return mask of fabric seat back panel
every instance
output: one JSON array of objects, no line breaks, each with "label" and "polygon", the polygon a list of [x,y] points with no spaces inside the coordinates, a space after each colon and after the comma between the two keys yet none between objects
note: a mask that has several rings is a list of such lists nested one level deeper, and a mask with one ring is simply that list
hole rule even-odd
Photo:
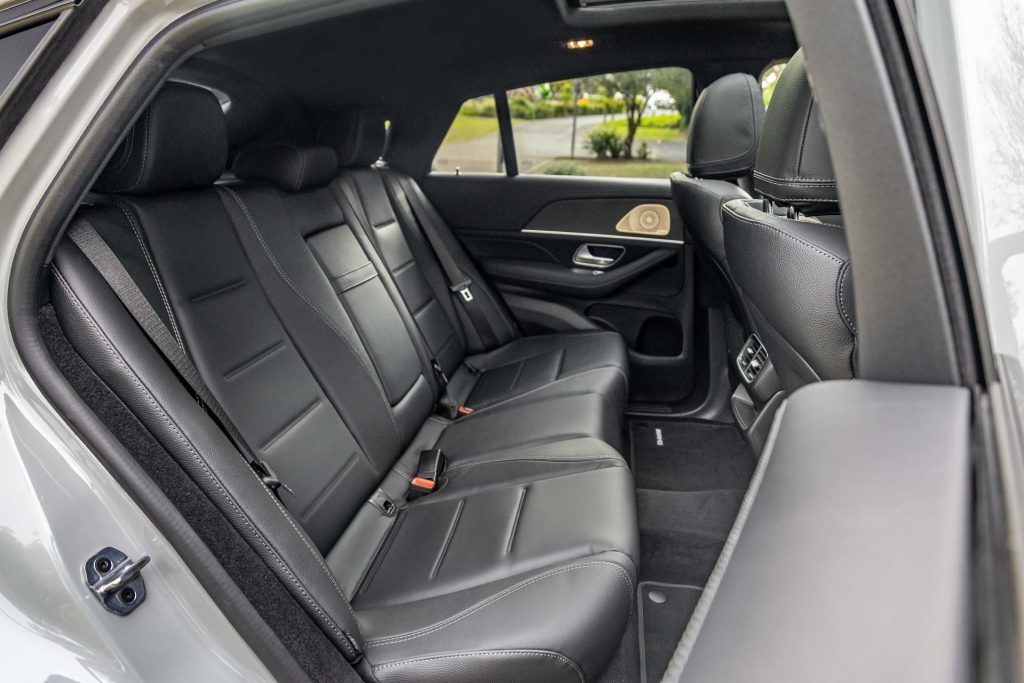
[{"label": "fabric seat back panel", "polygon": [[295,494],[284,498],[321,549],[334,543],[362,501],[373,489],[383,473],[366,460],[355,440],[319,386],[272,310],[242,251],[229,218],[216,191],[210,189],[184,197],[168,196],[137,199],[131,202],[144,229],[157,268],[186,347],[208,385],[231,416],[255,452],[268,460]]}]

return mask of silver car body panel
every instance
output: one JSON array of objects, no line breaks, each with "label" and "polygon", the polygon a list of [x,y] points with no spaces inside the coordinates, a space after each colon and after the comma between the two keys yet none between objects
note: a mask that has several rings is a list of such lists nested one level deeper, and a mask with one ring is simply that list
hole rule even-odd
[{"label": "silver car body panel", "polygon": [[[0,555],[5,563],[0,578],[0,642],[4,642],[5,666],[10,680],[180,680],[185,672],[195,681],[272,680],[269,672],[225,617],[172,546],[41,394],[15,350],[7,307],[0,319],[0,480],[5,485],[0,500]],[[9,276],[0,280],[0,300],[8,301],[12,265],[20,240],[40,201],[94,118],[138,55],[169,25],[212,0],[114,0],[105,7],[36,100],[0,153],[0,269]],[[143,573],[147,587],[147,600],[127,618],[107,613],[85,584],[83,563],[105,545],[117,547],[134,559],[147,553],[153,560]]]}]

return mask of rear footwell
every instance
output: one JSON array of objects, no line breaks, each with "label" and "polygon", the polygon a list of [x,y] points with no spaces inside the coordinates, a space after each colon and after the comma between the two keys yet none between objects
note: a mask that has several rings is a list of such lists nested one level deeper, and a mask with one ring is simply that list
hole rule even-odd
[{"label": "rear footwell", "polygon": [[641,681],[659,681],[686,625],[730,531],[755,467],[755,458],[735,426],[708,422],[635,420],[630,425],[631,457],[637,492],[641,554],[639,575],[637,619]]}]

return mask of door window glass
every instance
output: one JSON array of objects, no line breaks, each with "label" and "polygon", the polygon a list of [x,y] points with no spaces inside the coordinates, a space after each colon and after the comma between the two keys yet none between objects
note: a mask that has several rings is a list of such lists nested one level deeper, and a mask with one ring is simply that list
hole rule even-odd
[{"label": "door window glass", "polygon": [[520,173],[532,174],[666,178],[671,172],[685,169],[686,140],[693,99],[693,80],[691,72],[685,68],[672,67],[607,74],[538,84],[512,90],[507,93],[512,120],[516,154]]}]

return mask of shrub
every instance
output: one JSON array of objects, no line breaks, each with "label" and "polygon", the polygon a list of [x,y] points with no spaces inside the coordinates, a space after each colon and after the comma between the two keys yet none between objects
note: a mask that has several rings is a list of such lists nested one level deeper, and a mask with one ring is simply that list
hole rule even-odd
[{"label": "shrub", "polygon": [[586,176],[586,170],[579,164],[569,161],[559,161],[552,163],[545,168],[543,173],[547,175],[578,176]]},{"label": "shrub", "polygon": [[495,104],[493,98],[488,97],[486,98],[477,98],[466,101],[460,108],[459,114],[466,116],[471,116],[492,117],[496,116]]},{"label": "shrub", "polygon": [[592,131],[588,136],[585,146],[595,154],[597,158],[602,159],[610,157],[616,159],[620,157],[623,152],[625,147],[623,138],[618,135],[614,130],[606,127],[599,127]]},{"label": "shrub", "polygon": [[521,96],[518,96],[511,99],[509,103],[510,114],[512,118],[524,119],[531,120],[537,118],[537,110],[536,106],[526,98]]},{"label": "shrub", "polygon": [[650,149],[647,142],[641,142],[636,152],[635,157],[641,160],[647,160],[650,155]]}]

